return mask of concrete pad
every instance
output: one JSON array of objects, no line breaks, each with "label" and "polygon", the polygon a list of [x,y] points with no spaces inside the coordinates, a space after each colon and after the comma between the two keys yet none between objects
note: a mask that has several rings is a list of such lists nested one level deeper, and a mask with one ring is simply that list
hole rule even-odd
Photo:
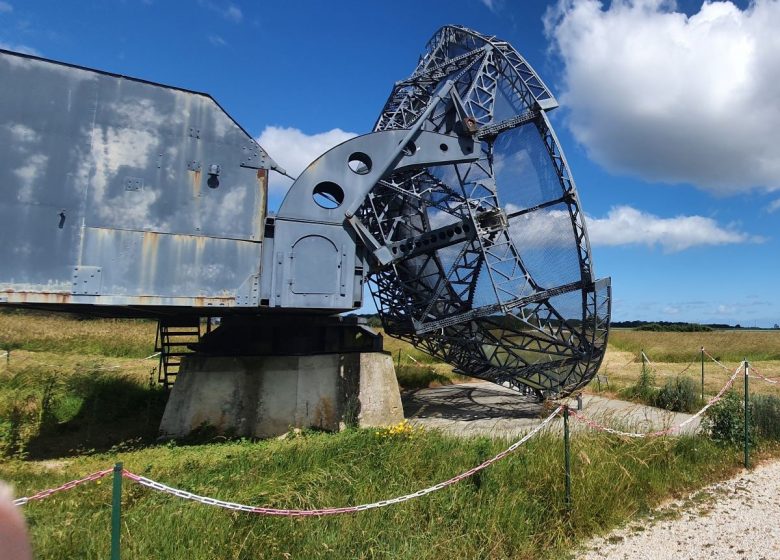
[{"label": "concrete pad", "polygon": [[403,421],[403,411],[391,356],[380,352],[344,354],[325,354],[310,356],[258,356],[224,357],[195,354],[186,357],[178,374],[161,421],[160,432],[165,437],[182,437],[201,427],[208,426],[220,433],[251,437],[270,437],[283,434],[294,428],[316,428],[335,431],[349,425],[370,427],[391,425]]},{"label": "concrete pad", "polygon": [[[402,396],[406,417],[415,425],[431,429],[439,429],[452,435],[468,437],[485,436],[499,438],[517,439],[538,425],[550,412],[533,398],[491,383],[475,382],[405,392]],[[582,413],[594,420],[613,428],[642,433],[661,429],[681,423],[692,415],[672,412],[639,404],[591,395],[584,395]],[[700,421],[696,419],[683,429],[683,433],[693,433],[698,430]],[[569,422],[572,430],[590,430],[587,426],[573,419]],[[556,419],[550,425],[550,430],[562,431],[562,419]],[[576,401],[572,400],[569,405],[576,408]]]}]

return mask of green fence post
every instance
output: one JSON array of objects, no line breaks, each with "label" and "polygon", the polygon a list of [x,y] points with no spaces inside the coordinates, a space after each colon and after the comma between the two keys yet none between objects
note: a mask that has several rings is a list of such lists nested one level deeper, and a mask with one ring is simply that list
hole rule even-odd
[{"label": "green fence post", "polygon": [[564,443],[565,465],[565,504],[567,512],[571,512],[572,507],[571,486],[570,434],[569,433],[569,410],[568,405],[564,405],[563,415],[564,425]]},{"label": "green fence post", "polygon": [[749,363],[746,358],[744,361],[744,467],[749,469],[749,424],[750,420],[749,415]]},{"label": "green fence post", "polygon": [[122,479],[123,465],[121,461],[114,465],[113,474],[112,516],[111,537],[111,560],[120,560],[120,555],[121,518],[121,505]]},{"label": "green fence post", "polygon": [[705,365],[704,360],[704,348],[702,345],[701,350],[701,396],[702,402],[704,399],[704,386],[705,380],[704,375],[705,377],[704,369]]}]

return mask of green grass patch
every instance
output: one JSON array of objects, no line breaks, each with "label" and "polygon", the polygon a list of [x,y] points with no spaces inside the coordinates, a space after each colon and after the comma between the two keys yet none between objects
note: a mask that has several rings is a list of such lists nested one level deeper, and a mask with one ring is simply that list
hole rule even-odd
[{"label": "green grass patch", "polygon": [[22,362],[21,366],[0,371],[0,456],[15,457],[45,458],[107,450],[117,445],[132,441],[138,444],[154,441],[167,397],[165,391],[150,379],[112,369],[99,359],[78,363],[69,368]]},{"label": "green grass patch", "polygon": [[[474,477],[435,494],[378,510],[327,518],[293,519],[259,517],[190,503],[125,482],[123,509],[123,553],[125,558],[423,558],[557,558],[583,539],[608,529],[668,498],[729,474],[737,463],[736,451],[692,437],[643,441],[626,441],[601,435],[577,434],[573,440],[573,512],[565,512],[562,439],[559,434],[542,434],[516,453]],[[32,463],[15,460],[0,465],[0,476],[12,482],[22,496],[121,461],[129,470],[197,493],[250,504],[294,508],[355,505],[409,493],[462,472],[502,449],[507,443],[482,438],[462,440],[432,432],[392,438],[372,430],[353,430],[335,434],[305,433],[302,437],[258,442],[243,441],[195,446],[158,446],[136,451],[75,458],[62,463]],[[106,558],[109,552],[110,482],[104,481],[25,507],[38,558]]]}]

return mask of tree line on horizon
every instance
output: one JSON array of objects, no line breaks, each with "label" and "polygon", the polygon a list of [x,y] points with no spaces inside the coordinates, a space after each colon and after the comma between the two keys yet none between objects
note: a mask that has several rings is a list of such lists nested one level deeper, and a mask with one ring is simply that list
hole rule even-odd
[{"label": "tree line on horizon", "polygon": [[[664,332],[709,332],[717,330],[734,330],[748,328],[758,330],[780,330],[780,324],[774,324],[773,327],[744,327],[739,324],[733,325],[722,323],[706,323],[655,321],[632,320],[630,321],[612,321],[610,327],[631,329],[643,331]],[[382,327],[381,319],[377,313],[371,314],[360,314],[352,313],[351,315],[365,319],[369,327],[379,328]]]}]

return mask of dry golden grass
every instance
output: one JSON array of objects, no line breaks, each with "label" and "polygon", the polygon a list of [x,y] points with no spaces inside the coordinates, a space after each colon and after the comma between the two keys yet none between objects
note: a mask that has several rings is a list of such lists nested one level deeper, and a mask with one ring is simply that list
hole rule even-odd
[{"label": "dry golden grass", "polygon": [[72,316],[30,312],[2,311],[0,315],[0,350],[15,349],[23,349],[28,351],[138,358],[146,356],[153,352],[156,328],[156,322],[147,320],[91,319],[81,320]]},{"label": "dry golden grass", "polygon": [[66,377],[89,370],[93,370],[120,375],[126,378],[131,379],[141,384],[147,383],[152,369],[157,367],[159,358],[155,357],[149,359],[137,358],[107,357],[96,355],[83,355],[76,353],[46,352],[38,352],[23,350],[13,350],[9,357],[4,355],[0,360],[0,379],[6,378],[10,375],[26,369],[35,368],[36,372],[44,376],[48,374]]},{"label": "dry golden grass", "polygon": [[698,332],[663,332],[641,331],[626,329],[613,329],[610,334],[610,345],[616,349],[638,355],[643,348],[650,359],[665,362],[687,363],[697,354],[702,346],[714,356],[722,360],[738,362],[746,357],[752,361],[780,360],[780,331],[757,331],[745,330]]},{"label": "dry golden grass", "polygon": [[[600,384],[602,391],[614,395],[621,390],[637,383],[642,370],[642,363],[639,354],[620,350],[610,345],[599,371],[600,375],[608,377],[609,391],[605,383]],[[690,376],[699,386],[701,381],[701,367],[700,354],[694,352],[686,362],[656,361],[648,350],[644,350],[651,360],[646,366],[655,376],[655,385],[661,388],[668,379],[673,379],[680,375]],[[750,394],[767,394],[780,396],[780,360],[751,360],[750,364],[754,369],[750,382]],[[721,361],[725,369],[705,356],[704,375],[704,387],[705,395],[714,395],[720,390],[740,364],[739,360]],[[740,374],[734,384],[735,390],[742,391],[744,378]],[[778,383],[768,383],[757,377],[757,372],[770,379],[778,379]],[[588,387],[590,391],[597,391],[598,384],[594,379]],[[641,333],[649,336],[645,341],[651,337],[669,333]]]}]

